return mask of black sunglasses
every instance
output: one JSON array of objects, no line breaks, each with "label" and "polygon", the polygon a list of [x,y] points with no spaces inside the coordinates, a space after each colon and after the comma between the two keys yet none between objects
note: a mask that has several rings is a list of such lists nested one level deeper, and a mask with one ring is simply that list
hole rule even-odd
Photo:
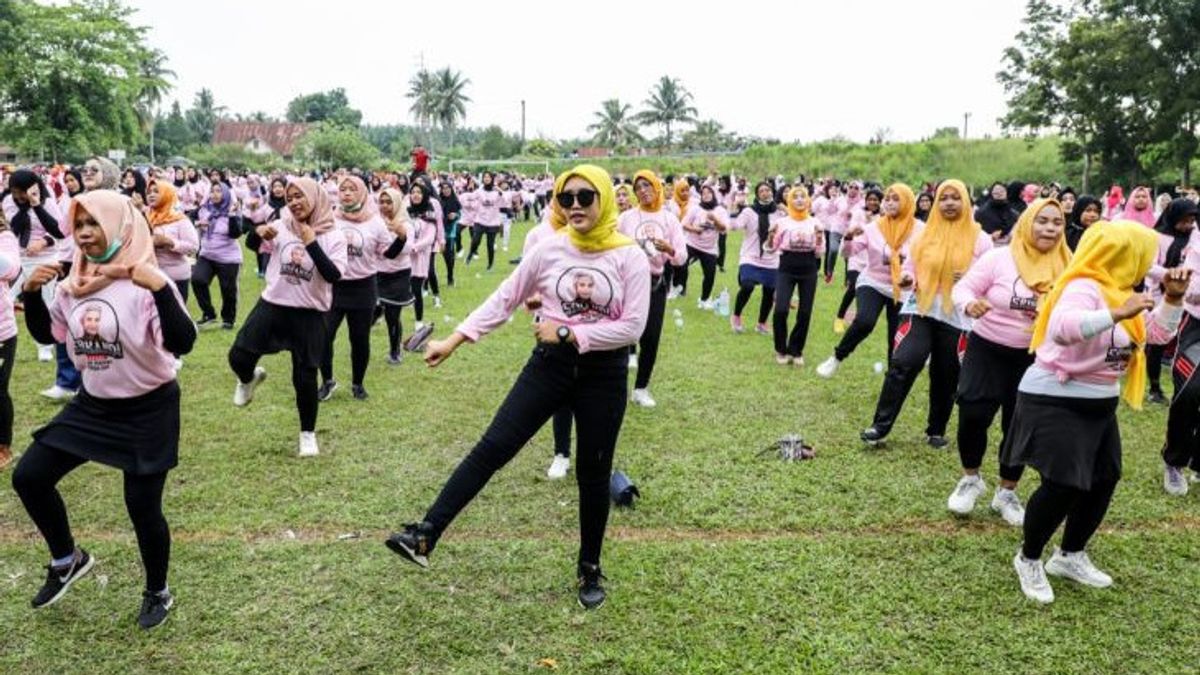
[{"label": "black sunglasses", "polygon": [[594,190],[586,189],[582,189],[575,192],[560,192],[555,195],[555,198],[560,207],[567,209],[571,208],[576,203],[583,208],[589,208],[595,201],[599,192]]}]

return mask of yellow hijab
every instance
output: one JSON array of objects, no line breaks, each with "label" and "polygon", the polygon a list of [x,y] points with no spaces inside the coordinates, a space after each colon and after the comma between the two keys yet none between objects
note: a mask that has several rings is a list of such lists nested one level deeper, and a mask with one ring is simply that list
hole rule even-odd
[{"label": "yellow hijab", "polygon": [[881,215],[877,222],[881,233],[890,248],[889,268],[893,292],[893,299],[898,301],[901,293],[900,284],[902,273],[902,263],[900,251],[911,235],[915,226],[915,215],[916,203],[913,191],[905,184],[897,183],[888,187],[884,194],[895,192],[901,202],[896,217]]},{"label": "yellow hijab", "polygon": [[554,188],[555,197],[562,191],[567,181],[571,178],[577,176],[587,181],[597,190],[599,215],[595,226],[585,233],[581,233],[568,225],[566,212],[558,203],[556,198],[551,200],[552,211],[550,221],[552,228],[557,232],[565,231],[572,244],[581,251],[589,253],[599,252],[634,244],[633,240],[617,231],[618,213],[612,180],[608,172],[597,166],[584,164],[576,167],[558,176]]},{"label": "yellow hijab", "polygon": [[[923,313],[930,311],[936,298],[940,295],[945,311],[953,312],[952,290],[955,283],[955,276],[965,273],[973,261],[976,242],[981,229],[973,218],[969,192],[964,183],[956,179],[951,179],[939,184],[928,222],[921,236],[914,244],[911,251],[916,272],[916,293],[919,310]],[[952,221],[943,217],[938,206],[943,194],[950,189],[956,191],[961,196],[962,208],[959,217]]]},{"label": "yellow hijab", "polygon": [[786,194],[785,199],[787,211],[789,215],[793,220],[800,221],[806,220],[809,216],[809,208],[798,209],[793,206],[793,196],[798,192],[802,194],[807,199],[809,196],[807,189],[800,185],[798,185],[789,189]]},{"label": "yellow hijab", "polygon": [[[661,210],[663,206],[664,196],[663,197],[664,190],[662,182],[654,172],[648,169],[644,169],[636,172],[633,179],[633,183],[635,191],[635,200],[640,210],[651,213]],[[649,207],[646,207],[641,204],[640,200],[636,199],[636,184],[639,179],[643,179],[649,182],[655,194],[655,199]]]},{"label": "yellow hijab", "polygon": [[[1056,282],[1038,315],[1031,342],[1031,351],[1037,349],[1045,339],[1050,317],[1054,308],[1070,281],[1077,279],[1089,279],[1098,284],[1106,304],[1110,309],[1122,306],[1133,294],[1133,286],[1144,278],[1157,256],[1158,246],[1156,233],[1142,224],[1128,221],[1110,222],[1100,221],[1087,228],[1070,262]],[[1146,377],[1144,348],[1147,334],[1144,315],[1140,315],[1120,322],[1134,346],[1121,396],[1134,410],[1141,410]]]},{"label": "yellow hijab", "polygon": [[686,180],[680,179],[674,183],[674,201],[680,211],[679,216],[681,220],[686,215],[689,204],[690,196],[690,185]]},{"label": "yellow hijab", "polygon": [[1062,273],[1070,261],[1071,253],[1065,242],[1065,236],[1061,236],[1056,246],[1048,252],[1043,253],[1036,248],[1033,224],[1038,213],[1048,206],[1054,206],[1067,218],[1058,200],[1042,198],[1034,201],[1025,209],[1014,228],[1010,249],[1020,277],[1028,287],[1043,296],[1051,290],[1054,282]]}]

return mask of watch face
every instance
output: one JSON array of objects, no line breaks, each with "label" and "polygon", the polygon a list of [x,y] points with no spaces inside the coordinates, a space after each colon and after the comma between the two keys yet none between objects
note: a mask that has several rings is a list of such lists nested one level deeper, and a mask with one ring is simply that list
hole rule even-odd
[{"label": "watch face", "polygon": [[559,339],[564,341],[568,338],[569,334],[569,329],[564,326],[560,326],[557,330],[557,334]]}]

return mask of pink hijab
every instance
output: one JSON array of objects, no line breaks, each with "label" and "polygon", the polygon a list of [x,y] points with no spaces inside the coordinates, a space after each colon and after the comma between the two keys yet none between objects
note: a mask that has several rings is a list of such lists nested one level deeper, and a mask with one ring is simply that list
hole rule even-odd
[{"label": "pink hijab", "polygon": [[375,216],[378,212],[377,206],[363,180],[357,176],[348,175],[339,180],[338,184],[339,192],[342,185],[348,182],[354,186],[360,196],[358,203],[348,208],[339,203],[338,215],[345,220],[354,223],[363,223]]},{"label": "pink hijab", "polygon": [[[312,179],[307,177],[292,178],[288,183],[288,187],[295,186],[304,194],[312,209],[307,222],[300,224],[308,224],[318,235],[334,230],[334,220],[332,202],[327,192]],[[294,232],[298,229],[294,224],[294,218],[289,210],[285,219],[290,229]]]},{"label": "pink hijab", "polygon": [[75,298],[91,295],[110,285],[113,280],[131,278],[133,268],[141,263],[157,267],[150,227],[146,219],[129,198],[117,192],[108,190],[96,190],[78,195],[71,200],[66,219],[73,225],[78,211],[82,208],[100,225],[110,246],[116,244],[116,251],[105,261],[92,261],[77,246],[66,286],[67,291]]},{"label": "pink hijab", "polygon": [[[1129,198],[1126,202],[1121,216],[1123,220],[1128,220],[1140,223],[1148,227],[1154,227],[1156,220],[1154,209],[1153,199],[1148,188],[1144,186],[1138,186],[1131,191]],[[1133,208],[1132,204],[1133,198],[1140,192],[1146,194],[1147,198],[1147,207],[1140,211]]]}]

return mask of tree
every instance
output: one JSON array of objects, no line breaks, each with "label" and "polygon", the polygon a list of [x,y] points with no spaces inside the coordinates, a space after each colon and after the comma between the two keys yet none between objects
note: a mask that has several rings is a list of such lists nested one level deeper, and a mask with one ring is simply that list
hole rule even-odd
[{"label": "tree", "polygon": [[554,142],[544,139],[538,139],[530,140],[525,146],[523,150],[523,154],[540,157],[552,158],[558,156],[558,146]]},{"label": "tree", "polygon": [[483,132],[478,150],[480,155],[485,159],[504,159],[518,154],[521,146],[519,139],[507,134],[497,125],[493,125],[486,128]]},{"label": "tree", "polygon": [[438,109],[437,84],[432,72],[422,68],[409,80],[409,90],[405,97],[412,100],[409,110],[423,132],[427,132],[432,121],[436,118]]},{"label": "tree", "polygon": [[368,142],[359,130],[326,121],[318,123],[301,138],[297,145],[296,156],[306,158],[325,168],[345,167],[371,168],[379,159],[379,150]]},{"label": "tree", "polygon": [[630,113],[632,106],[628,104],[623,104],[617,99],[609,99],[602,102],[601,110],[594,113],[598,121],[588,126],[588,131],[595,132],[594,142],[601,146],[612,147],[626,146],[643,140]]},{"label": "tree", "polygon": [[129,148],[136,144],[143,129],[135,109],[144,92],[157,88],[153,83],[144,83],[142,65],[153,60],[153,53],[145,44],[146,29],[129,24],[132,11],[115,0],[88,0],[61,5],[7,0],[0,1],[0,133],[26,153],[47,152],[54,161],[64,156],[76,158],[111,148]]},{"label": "tree", "polygon": [[932,135],[932,139],[959,139],[961,134],[961,129],[955,126],[947,126],[945,127],[941,127],[935,130]]},{"label": "tree", "polygon": [[325,121],[356,128],[361,124],[362,112],[350,107],[344,88],[337,88],[329,91],[298,96],[290,101],[287,108],[286,117],[289,122],[298,123],[313,123]]},{"label": "tree", "polygon": [[200,142],[211,142],[217,121],[222,113],[227,109],[223,106],[217,106],[212,93],[208,88],[202,88],[195,96],[193,107],[187,111],[185,118],[192,134]]},{"label": "tree", "polygon": [[141,88],[138,94],[136,109],[142,131],[149,134],[149,159],[152,164],[155,160],[155,138],[154,129],[156,125],[157,109],[163,97],[171,88],[168,78],[174,77],[175,73],[166,67],[166,55],[158,50],[150,50],[142,59],[139,66],[140,82]]},{"label": "tree", "polygon": [[469,79],[463,78],[461,73],[446,67],[437,72],[433,77],[435,96],[433,112],[433,117],[449,135],[449,145],[453,146],[455,129],[458,121],[464,119],[466,111],[465,105],[472,100],[465,95],[465,87],[470,83]]},{"label": "tree", "polygon": [[[168,115],[158,117],[155,124],[155,132],[156,142],[164,155],[178,154],[183,153],[186,147],[202,140],[194,137],[187,123],[178,101],[174,101]],[[202,139],[206,142],[211,139]]]},{"label": "tree", "polygon": [[691,106],[692,96],[676,79],[664,75],[651,91],[650,97],[643,103],[648,107],[637,115],[637,120],[645,124],[662,125],[665,130],[665,144],[671,146],[672,135],[671,130],[672,124],[693,122],[697,113],[695,106]]},{"label": "tree", "polygon": [[684,134],[681,144],[690,149],[700,151],[716,151],[721,150],[728,146],[728,135],[723,132],[723,125],[714,120],[704,120],[696,123],[694,129]]}]

